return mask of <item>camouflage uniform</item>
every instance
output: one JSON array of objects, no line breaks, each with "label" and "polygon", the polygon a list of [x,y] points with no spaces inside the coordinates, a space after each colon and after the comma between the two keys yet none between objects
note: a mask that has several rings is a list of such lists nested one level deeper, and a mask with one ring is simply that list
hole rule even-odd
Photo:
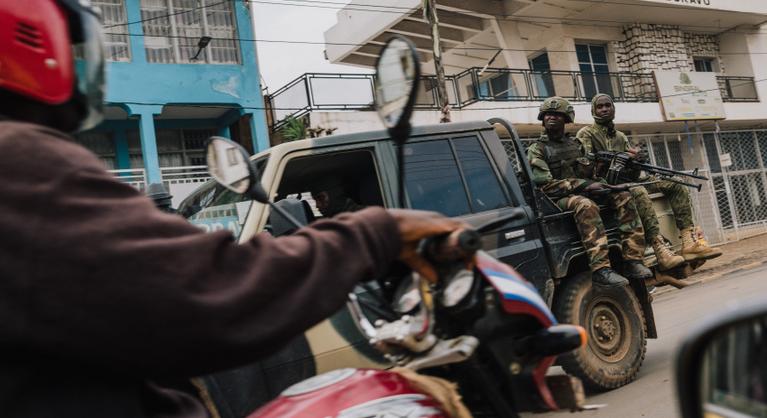
[{"label": "camouflage uniform", "polygon": [[[645,238],[647,242],[653,242],[656,236],[660,234],[659,226],[649,193],[656,193],[661,192],[666,196],[673,211],[677,227],[682,230],[693,226],[691,199],[689,193],[685,186],[666,180],[662,180],[657,183],[643,187],[635,187],[630,190],[640,216],[645,232]],[[583,146],[585,153],[593,153],[601,151],[626,152],[631,146],[625,134],[620,131],[615,131],[611,136],[609,127],[599,123],[595,123],[590,126],[585,127],[578,131],[577,137]],[[641,181],[654,181],[659,180],[653,176],[648,176]]]},{"label": "camouflage uniform", "polygon": [[[550,197],[556,200],[561,210],[574,210],[574,215],[581,239],[587,253],[591,270],[595,271],[610,266],[608,254],[608,243],[603,222],[600,216],[598,205],[586,197],[578,194],[594,181],[584,179],[582,169],[587,163],[583,157],[582,149],[577,141],[567,136],[558,140],[549,139],[545,134],[528,148],[527,157],[532,167],[533,181]],[[616,210],[618,215],[624,260],[642,260],[645,245],[644,234],[635,206],[628,192],[610,193],[608,200]],[[562,150],[569,155],[552,169],[550,166],[552,150]],[[573,158],[573,149],[578,149],[579,158]]]}]

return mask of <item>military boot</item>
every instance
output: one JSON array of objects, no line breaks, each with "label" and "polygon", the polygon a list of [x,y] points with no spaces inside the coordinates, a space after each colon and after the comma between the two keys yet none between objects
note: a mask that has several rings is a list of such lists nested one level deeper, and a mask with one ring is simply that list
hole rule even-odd
[{"label": "military boot", "polygon": [[644,266],[642,262],[638,260],[625,260],[623,272],[626,277],[634,279],[638,279],[645,280],[654,277],[654,275],[651,270]]},{"label": "military boot", "polygon": [[614,271],[610,268],[605,267],[598,270],[592,273],[592,281],[593,285],[605,288],[618,287],[627,286],[629,283],[627,279]]},{"label": "military boot", "polygon": [[668,270],[677,267],[685,262],[685,258],[672,252],[665,240],[659,234],[653,241],[652,245],[660,270]]},{"label": "military boot", "polygon": [[698,238],[694,228],[686,228],[681,231],[682,246],[681,255],[686,261],[711,259],[722,255],[722,251],[718,249],[710,247],[704,240]]}]

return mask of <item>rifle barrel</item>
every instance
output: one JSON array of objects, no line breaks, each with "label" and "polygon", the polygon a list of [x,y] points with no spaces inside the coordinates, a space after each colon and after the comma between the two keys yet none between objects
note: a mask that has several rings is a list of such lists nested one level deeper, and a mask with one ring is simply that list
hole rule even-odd
[{"label": "rifle barrel", "polygon": [[701,175],[679,171],[675,170],[644,163],[640,163],[634,162],[635,165],[645,171],[652,172],[659,174],[671,175],[675,175],[693,178],[706,181],[710,179]]}]

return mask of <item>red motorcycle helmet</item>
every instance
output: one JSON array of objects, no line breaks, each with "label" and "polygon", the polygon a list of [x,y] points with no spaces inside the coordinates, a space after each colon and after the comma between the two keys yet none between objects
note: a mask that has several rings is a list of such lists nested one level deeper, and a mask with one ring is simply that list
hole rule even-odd
[{"label": "red motorcycle helmet", "polygon": [[[104,44],[102,30],[96,10],[91,7],[89,0],[0,0],[0,89],[42,105],[55,106],[72,104],[78,108],[76,113],[80,119],[75,125],[82,129],[93,127],[101,121],[103,116],[104,84]],[[79,58],[75,59],[74,47],[77,47]]]}]

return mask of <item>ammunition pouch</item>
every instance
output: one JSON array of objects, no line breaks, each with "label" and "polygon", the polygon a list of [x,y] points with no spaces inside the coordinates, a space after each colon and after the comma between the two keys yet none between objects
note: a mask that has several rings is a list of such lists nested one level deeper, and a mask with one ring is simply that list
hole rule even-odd
[{"label": "ammunition pouch", "polygon": [[551,141],[539,142],[543,148],[543,155],[546,162],[552,175],[556,179],[560,179],[576,175],[578,160],[583,156],[580,144],[573,140],[570,140],[569,143],[564,143],[553,146]]}]

